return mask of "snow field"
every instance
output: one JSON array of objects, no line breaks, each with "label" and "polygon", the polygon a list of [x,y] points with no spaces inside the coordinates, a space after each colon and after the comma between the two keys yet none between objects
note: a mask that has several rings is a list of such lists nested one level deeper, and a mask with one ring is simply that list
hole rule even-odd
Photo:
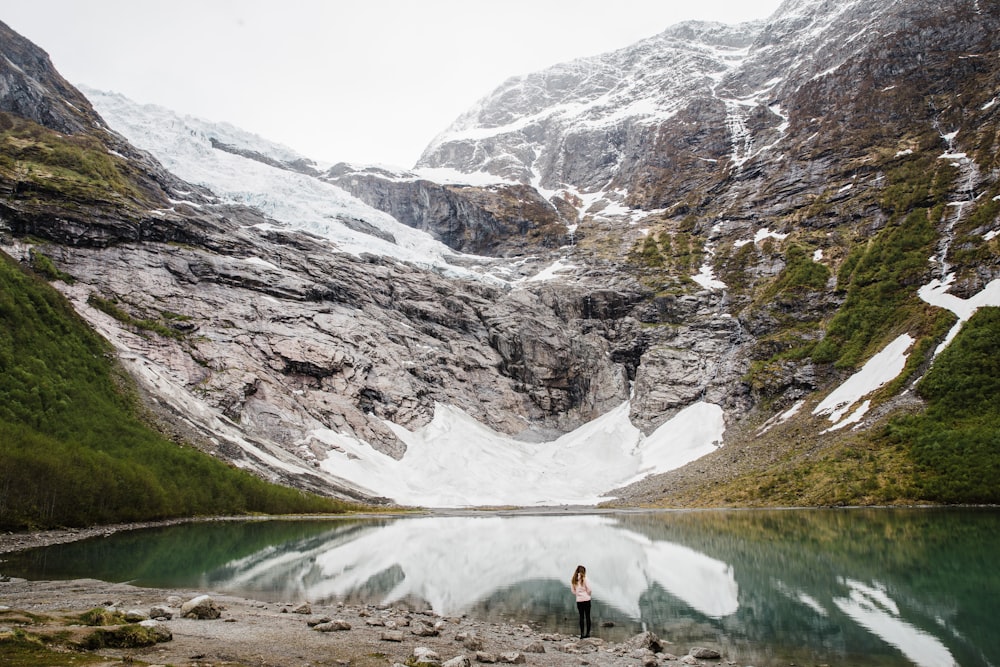
[{"label": "snow field", "polygon": [[321,465],[327,472],[342,477],[402,504],[430,507],[595,505],[605,499],[608,491],[650,475],[670,471],[715,450],[721,442],[725,426],[721,407],[705,403],[691,405],[647,437],[630,423],[628,401],[610,412],[551,442],[525,443],[491,430],[453,407],[437,404],[433,422],[413,432],[394,424],[386,423],[407,446],[407,452],[399,462],[350,437],[328,430],[313,430],[311,437],[334,447]]}]

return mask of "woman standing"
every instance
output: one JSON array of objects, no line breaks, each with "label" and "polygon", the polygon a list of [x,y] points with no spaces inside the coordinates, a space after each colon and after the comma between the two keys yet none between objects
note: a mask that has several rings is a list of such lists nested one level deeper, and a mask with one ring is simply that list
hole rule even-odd
[{"label": "woman standing", "polygon": [[578,565],[571,579],[571,587],[575,597],[579,615],[580,635],[581,639],[585,638],[590,636],[591,626],[591,588],[586,577],[586,569],[583,565]]}]

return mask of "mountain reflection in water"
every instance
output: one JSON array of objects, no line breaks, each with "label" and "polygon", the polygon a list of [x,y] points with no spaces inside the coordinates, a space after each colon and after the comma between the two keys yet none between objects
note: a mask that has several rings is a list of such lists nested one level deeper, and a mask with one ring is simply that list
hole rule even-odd
[{"label": "mountain reflection in water", "polygon": [[[325,601],[346,598],[364,587],[384,605],[407,599],[424,600],[435,612],[445,615],[460,615],[496,592],[528,581],[551,580],[569,585],[569,578],[577,564],[586,564],[595,593],[603,602],[634,618],[640,617],[640,598],[654,583],[708,617],[719,618],[738,610],[738,589],[730,565],[683,546],[655,540],[622,528],[618,521],[608,516],[578,515],[572,516],[474,517],[438,517],[407,519],[356,533],[351,540],[331,548],[325,543],[290,545],[273,552],[262,552],[231,564],[232,569],[210,584],[225,589],[282,591],[283,598]],[[371,591],[371,583],[392,570],[400,576],[382,578],[383,584]]]},{"label": "mountain reflection in water", "polygon": [[988,510],[882,510],[634,512],[554,515],[503,513],[395,518],[197,523],[128,533],[17,554],[1,565],[3,574],[36,578],[90,577],[145,585],[218,591],[276,602],[399,604],[428,607],[445,616],[467,615],[491,621],[529,622],[544,631],[575,632],[576,612],[568,581],[577,563],[587,566],[593,589],[596,634],[614,642],[646,629],[676,643],[678,655],[694,644],[710,644],[741,663],[952,666],[1000,664],[1000,642],[991,624],[1000,609],[1000,585],[992,562],[1000,544],[1000,513]]}]

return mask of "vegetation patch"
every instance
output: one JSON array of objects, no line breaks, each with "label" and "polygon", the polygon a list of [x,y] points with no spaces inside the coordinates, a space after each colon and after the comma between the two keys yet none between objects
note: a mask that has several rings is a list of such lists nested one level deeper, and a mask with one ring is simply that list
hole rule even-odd
[{"label": "vegetation patch", "polygon": [[705,254],[703,242],[693,231],[693,221],[685,219],[674,232],[668,230],[652,231],[636,242],[628,253],[627,260],[639,274],[640,278],[646,285],[658,290],[664,284],[676,284],[678,288],[694,284],[690,276],[697,273]]},{"label": "vegetation patch", "polygon": [[51,281],[61,281],[70,285],[75,283],[75,278],[57,268],[49,257],[45,255],[36,249],[30,250],[30,263],[33,270]]},{"label": "vegetation patch", "polygon": [[122,612],[105,608],[97,607],[85,612],[78,617],[80,623],[90,626],[99,626],[118,625],[126,623],[125,617]]},{"label": "vegetation patch", "polygon": [[63,667],[98,664],[107,664],[107,659],[98,656],[76,651],[20,629],[16,629],[9,633],[0,633],[0,663],[8,667]]},{"label": "vegetation patch", "polygon": [[949,503],[1000,503],[1000,402],[996,401],[1000,392],[1000,308],[982,308],[966,323],[958,336],[939,356],[915,390],[929,403],[925,413],[894,419],[886,431],[887,440],[907,447],[915,467],[914,485],[922,496]]},{"label": "vegetation patch", "polygon": [[88,299],[88,304],[109,315],[120,322],[137,330],[151,332],[166,338],[181,340],[185,339],[185,334],[168,324],[173,321],[183,321],[183,317],[173,313],[162,313],[163,320],[150,318],[135,318],[119,306],[117,301],[112,299],[106,299],[96,294],[89,294]]},{"label": "vegetation patch", "polygon": [[877,351],[881,344],[902,326],[911,329],[924,325],[916,322],[926,315],[925,306],[917,295],[917,289],[926,279],[927,257],[933,254],[933,247],[937,237],[934,225],[940,218],[941,210],[916,209],[903,219],[890,224],[867,243],[857,247],[843,263],[838,280],[838,289],[846,292],[844,303],[829,323],[824,340],[813,350],[813,360],[823,363],[833,363],[837,368],[850,369],[855,368]]},{"label": "vegetation patch", "polygon": [[113,361],[111,346],[88,327],[64,297],[42,280],[23,271],[12,258],[0,252],[0,461],[0,529],[11,530],[152,520],[186,516],[254,513],[283,514],[308,513],[338,513],[354,509],[353,505],[269,483],[190,447],[172,442],[142,421],[140,402],[127,377]]},{"label": "vegetation patch", "polygon": [[29,120],[5,113],[0,113],[0,178],[14,183],[15,196],[22,199],[29,199],[33,197],[66,198],[72,201],[107,201],[113,199],[121,202],[142,200],[142,194],[132,185],[126,160],[110,153],[97,138],[86,135],[65,135],[48,129]]},{"label": "vegetation patch", "polygon": [[155,645],[160,641],[161,635],[156,629],[137,624],[128,624],[115,627],[101,628],[87,635],[81,643],[81,647],[90,650],[96,650],[108,648],[137,648]]}]

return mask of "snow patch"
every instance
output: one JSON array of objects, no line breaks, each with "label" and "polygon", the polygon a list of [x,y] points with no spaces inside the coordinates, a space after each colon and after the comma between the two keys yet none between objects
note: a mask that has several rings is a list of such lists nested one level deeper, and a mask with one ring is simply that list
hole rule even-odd
[{"label": "snow patch", "polygon": [[897,377],[905,367],[907,352],[915,341],[909,334],[902,334],[867,362],[861,369],[828,395],[813,411],[813,415],[827,415],[837,428],[861,419],[868,406],[867,402],[858,409],[862,412],[855,411],[844,424],[837,424],[852,406],[866,396],[872,393]]},{"label": "snow patch", "polygon": [[408,448],[403,458],[397,461],[353,437],[320,428],[309,436],[333,447],[321,465],[324,470],[403,504],[430,507],[458,507],[504,505],[535,506],[560,505],[594,505],[604,500],[612,489],[685,465],[721,447],[724,430],[723,410],[718,406],[700,402],[685,409],[646,438],[629,419],[630,403],[626,403],[554,441],[528,444],[492,430],[456,408],[438,403],[431,423],[413,432],[392,423],[385,423]]},{"label": "snow patch", "polygon": [[526,279],[526,282],[540,282],[555,279],[561,277],[560,274],[572,271],[575,267],[575,265],[568,263],[565,258],[560,258],[544,269],[533,276]]},{"label": "snow patch", "polygon": [[[705,245],[705,257],[698,274],[692,276],[692,280],[705,289],[718,290],[726,289],[727,285],[723,282],[716,279],[711,262],[715,254],[715,243],[711,241]],[[721,222],[713,226],[712,233],[717,234],[722,226]]]},{"label": "snow patch", "polygon": [[783,423],[787,421],[798,413],[805,404],[805,400],[799,400],[790,408],[784,412],[777,415],[768,420],[757,433],[758,436],[763,435],[776,425]]},{"label": "snow patch", "polygon": [[773,238],[779,240],[784,240],[789,235],[771,231],[767,228],[762,228],[757,231],[753,239],[749,240],[739,240],[734,243],[734,247],[738,248],[751,243],[758,244],[768,238]]},{"label": "snow patch", "polygon": [[936,279],[918,289],[918,296],[928,304],[951,310],[959,319],[946,336],[944,340],[935,352],[935,356],[941,352],[957,335],[963,325],[979,308],[987,306],[1000,306],[1000,279],[993,280],[978,293],[967,300],[947,293],[956,278],[952,272],[942,280]]},{"label": "snow patch", "polygon": [[413,176],[408,178],[400,178],[396,180],[416,180],[420,178],[441,184],[452,184],[480,186],[520,184],[515,180],[502,177],[482,171],[467,173],[450,168],[440,167],[421,167],[413,170]]},{"label": "snow patch", "polygon": [[714,272],[707,260],[701,267],[698,274],[691,276],[692,280],[704,288],[714,290],[722,290],[727,288],[726,284],[715,277]]}]

